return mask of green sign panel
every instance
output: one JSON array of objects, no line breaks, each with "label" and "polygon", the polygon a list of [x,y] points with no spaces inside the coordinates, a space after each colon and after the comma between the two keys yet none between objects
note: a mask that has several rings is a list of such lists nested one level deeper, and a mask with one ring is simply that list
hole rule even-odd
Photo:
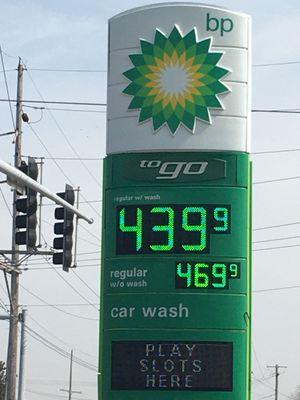
[{"label": "green sign panel", "polygon": [[251,212],[250,189],[250,162],[246,153],[222,152],[165,152],[147,153],[137,153],[109,155],[104,162],[103,238],[101,288],[100,368],[99,383],[100,400],[152,400],[154,396],[159,400],[187,399],[192,400],[249,400],[250,362],[250,216]]}]

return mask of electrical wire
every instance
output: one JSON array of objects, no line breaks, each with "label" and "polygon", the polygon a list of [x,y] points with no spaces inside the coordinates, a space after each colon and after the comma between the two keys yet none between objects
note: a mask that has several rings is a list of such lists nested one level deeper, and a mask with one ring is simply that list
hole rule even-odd
[{"label": "electrical wire", "polygon": [[[51,104],[70,105],[89,106],[105,106],[106,108],[107,103],[85,102],[65,101],[61,101],[41,100],[30,100],[22,99],[22,103],[42,104]],[[9,102],[7,101],[14,102],[18,102],[15,99],[11,100],[0,98],[0,102]]]},{"label": "electrical wire", "polygon": [[[43,299],[39,296],[35,294],[31,291],[20,284],[21,288],[46,305],[53,308],[62,313],[72,316],[76,318],[92,321],[98,321],[98,318],[91,318],[76,314],[68,312],[59,308],[59,307],[48,302]],[[91,306],[91,304],[89,303],[87,304]]]},{"label": "electrical wire", "polygon": [[[24,99],[21,103],[43,104],[53,104],[68,105],[89,106],[101,106],[106,107],[108,103],[87,102],[65,101],[53,101],[42,99],[44,100],[28,100]],[[290,109],[285,109],[252,109],[251,112],[256,113],[269,113],[296,114],[300,114],[300,108]],[[11,100],[0,98],[0,102],[16,102],[16,100],[15,99]]]},{"label": "electrical wire", "polygon": [[8,211],[9,211],[10,216],[12,217],[12,213],[11,208],[10,208],[6,199],[4,195],[3,191],[1,187],[1,186],[0,184],[0,189],[1,195]]},{"label": "electrical wire", "polygon": [[295,152],[299,152],[300,150],[300,148],[295,148],[297,149],[288,149],[276,150],[272,150],[256,152],[253,152],[250,154],[255,155],[272,154],[283,153]]},{"label": "electrical wire", "polygon": [[27,70],[33,71],[52,72],[62,72],[81,73],[105,73],[108,71],[106,70],[102,70],[84,69],[54,69],[36,68],[27,68]]},{"label": "electrical wire", "polygon": [[[83,307],[90,306],[90,304],[88,303],[65,303],[51,304],[45,303],[47,304],[26,304],[26,307],[78,307],[85,306]],[[97,305],[97,303],[93,303],[96,305]]]},{"label": "electrical wire", "polygon": [[[40,396],[49,397],[47,398],[65,399],[70,399],[68,398],[70,397],[56,394],[54,394],[43,392],[27,389],[25,389],[25,392],[28,393],[36,394]],[[72,399],[75,400],[89,400],[91,399],[85,398],[81,398],[72,396]]]},{"label": "electrical wire", "polygon": [[[56,126],[75,155],[80,159],[80,155],[72,144],[68,137],[54,116],[50,109],[47,110]],[[97,185],[100,187],[99,181],[96,179],[94,175],[86,165],[83,161],[80,161],[82,165],[87,172]],[[28,75],[35,89],[39,95],[42,100],[44,100],[44,99],[41,93],[33,79],[30,73],[28,71]]]},{"label": "electrical wire", "polygon": [[253,182],[253,185],[263,184],[277,182],[284,181],[295,180],[300,179],[300,176],[296,176],[292,177],[280,178],[269,180]]},{"label": "electrical wire", "polygon": [[[61,126],[56,119],[53,114],[50,110],[47,110],[60,133],[64,138],[68,145],[76,156],[80,159],[80,155],[72,144],[68,137],[65,133]],[[80,162],[81,164],[96,184],[100,187],[101,187],[98,180],[96,179],[94,175],[91,171],[82,160]],[[29,74],[29,76],[36,90],[39,94],[42,100],[44,98]]]},{"label": "electrical wire", "polygon": [[75,274],[75,276],[90,290],[99,300],[99,294],[95,291],[76,273],[74,269],[72,269],[73,274]]},{"label": "electrical wire", "polygon": [[271,239],[255,241],[251,242],[254,244],[259,243],[271,242],[276,241],[289,240],[293,239],[300,238],[300,236],[298,235],[296,236],[283,237],[279,238]]},{"label": "electrical wire", "polygon": [[289,226],[296,225],[300,224],[300,220],[299,222],[295,222],[283,224],[269,226],[257,228],[253,229],[253,231],[263,230],[267,229],[271,229],[280,227],[284,227]]},{"label": "electrical wire", "polygon": [[[25,323],[25,328],[27,333],[32,337],[47,347],[64,357],[68,359],[70,359],[70,354],[65,350],[60,347],[34,330],[26,324]],[[94,365],[88,362],[77,357],[73,357],[73,362],[81,366],[93,371],[97,372],[97,367]]]},{"label": "electrical wire", "polygon": [[[97,243],[90,241],[85,238],[83,238],[80,236],[78,236],[78,240],[79,239],[85,242],[94,246],[95,246],[99,247],[101,244],[99,238],[100,237],[98,237],[88,230],[88,229],[80,225],[80,227],[84,229],[85,228],[86,232],[92,236],[92,237],[96,238],[99,242]],[[42,219],[42,223],[43,222],[52,227],[53,225],[53,223],[51,223],[48,221],[44,219]]]},{"label": "electrical wire", "polygon": [[2,67],[4,76],[5,84],[7,95],[9,105],[10,113],[12,121],[12,123],[14,131],[16,131],[16,127],[14,118],[12,108],[10,99],[10,95],[8,85],[7,79],[5,66],[4,63],[3,54],[1,44],[0,47],[0,52]]},{"label": "electrical wire", "polygon": [[262,289],[257,290],[253,290],[253,293],[259,293],[275,291],[288,290],[293,289],[300,288],[300,285],[293,285],[295,286],[280,287],[276,288]]},{"label": "electrical wire", "polygon": [[39,107],[25,105],[24,108],[28,108],[38,110],[42,110],[61,111],[74,112],[93,113],[104,113],[105,115],[106,111],[104,110],[93,110],[79,109],[65,108]]},{"label": "electrical wire", "polygon": [[265,251],[279,249],[289,248],[298,247],[300,246],[300,244],[297,244],[295,245],[280,246],[276,247],[265,248],[255,249],[253,250],[254,252]]},{"label": "electrical wire", "polygon": [[99,309],[77,290],[72,284],[59,273],[57,269],[53,268],[52,264],[46,259],[45,260],[47,263],[58,276],[80,297],[87,302],[95,309],[98,311]]},{"label": "electrical wire", "polygon": [[64,341],[56,335],[51,332],[46,328],[38,321],[34,319],[31,315],[28,315],[28,318],[31,320],[47,333],[48,335],[52,336],[52,337],[68,347],[70,350],[73,349],[77,352],[81,353],[91,358],[95,359],[95,355],[92,355],[81,350],[77,348],[73,345]]},{"label": "electrical wire", "polygon": [[54,157],[50,158],[44,157],[43,156],[44,160],[54,160],[71,161],[77,161],[81,160],[86,161],[103,161],[104,157],[96,158],[81,158],[63,157]]},{"label": "electrical wire", "polygon": [[[28,125],[34,134],[35,136],[42,146],[47,153],[54,162],[57,167],[70,184],[74,187],[76,186],[71,182],[69,178],[65,173],[63,169],[59,164],[52,156],[52,155],[41,139],[40,140],[39,136],[32,126],[29,123]],[[99,212],[90,204],[88,204],[91,209],[99,216],[100,216]],[[82,198],[87,201],[83,195],[81,195]]]},{"label": "electrical wire", "polygon": [[[71,68],[66,69],[62,69],[32,68],[26,68],[32,71],[53,72],[69,72],[74,73],[72,72],[87,73],[107,73],[107,70],[103,70],[85,69],[69,69]],[[269,63],[253,64],[252,67],[256,68],[260,67],[279,66],[287,65],[300,64],[300,61],[296,60],[297,61],[289,61],[281,62]]]},{"label": "electrical wire", "polygon": [[289,65],[296,64],[300,64],[300,61],[297,60],[297,61],[278,62],[272,63],[258,64],[254,64],[251,66],[255,68],[259,67],[263,67],[276,66]]},{"label": "electrical wire", "polygon": [[[30,271],[47,270],[51,270],[52,268],[48,267],[35,267],[33,268],[30,267],[26,268],[26,271]],[[78,268],[82,269],[83,268],[98,267],[100,266],[100,262],[96,264],[81,265],[77,265],[76,268],[76,269]],[[58,267],[53,267],[53,268],[60,269],[61,269],[61,266],[56,266]],[[35,264],[38,265],[44,265],[42,264]],[[72,270],[74,270],[73,268]]]},{"label": "electrical wire", "polygon": [[253,341],[252,343],[252,350],[255,357],[255,359],[257,363],[258,367],[263,378],[264,379],[265,379],[265,375],[261,366],[261,364],[258,358],[257,353],[254,346]]}]

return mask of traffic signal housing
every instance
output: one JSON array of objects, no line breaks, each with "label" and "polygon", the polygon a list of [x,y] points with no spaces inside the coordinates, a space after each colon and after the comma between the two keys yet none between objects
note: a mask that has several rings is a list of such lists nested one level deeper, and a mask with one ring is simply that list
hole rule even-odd
[{"label": "traffic signal housing", "polygon": [[[25,196],[21,196],[20,194],[17,194],[15,205],[17,213],[15,221],[16,232],[15,235],[15,243],[18,245],[26,245],[28,251],[32,251],[35,248],[37,237],[36,229],[37,225],[37,192],[27,187]],[[19,170],[26,174],[32,179],[37,180],[38,176],[38,165],[33,157],[28,157],[28,164],[24,161],[22,161]]]},{"label": "traffic signal housing", "polygon": [[[57,207],[55,210],[55,220],[60,220],[63,222],[58,222],[54,224],[54,233],[59,236],[54,238],[53,243],[53,248],[60,251],[53,254],[53,264],[58,265],[62,265],[64,271],[68,272],[72,265],[72,256],[73,238],[74,222],[73,224],[74,216],[74,212],[70,211],[63,207]],[[73,187],[67,184],[66,183],[65,192],[56,194],[72,205],[74,205],[75,199],[75,193]]]}]

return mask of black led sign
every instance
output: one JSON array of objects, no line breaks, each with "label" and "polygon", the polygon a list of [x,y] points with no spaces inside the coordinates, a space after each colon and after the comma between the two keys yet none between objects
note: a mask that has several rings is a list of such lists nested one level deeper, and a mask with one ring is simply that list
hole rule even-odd
[{"label": "black led sign", "polygon": [[118,341],[112,342],[112,359],[111,390],[129,390],[192,391],[233,391],[233,347],[232,342],[153,341]]}]

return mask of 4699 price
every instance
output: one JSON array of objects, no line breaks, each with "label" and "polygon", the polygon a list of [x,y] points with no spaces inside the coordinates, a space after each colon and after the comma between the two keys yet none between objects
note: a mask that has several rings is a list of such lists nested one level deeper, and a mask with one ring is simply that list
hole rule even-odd
[{"label": "4699 price", "polygon": [[240,279],[240,263],[223,263],[219,262],[215,263],[211,262],[176,262],[175,281],[175,288],[180,289],[229,289],[229,281],[232,279]]}]

